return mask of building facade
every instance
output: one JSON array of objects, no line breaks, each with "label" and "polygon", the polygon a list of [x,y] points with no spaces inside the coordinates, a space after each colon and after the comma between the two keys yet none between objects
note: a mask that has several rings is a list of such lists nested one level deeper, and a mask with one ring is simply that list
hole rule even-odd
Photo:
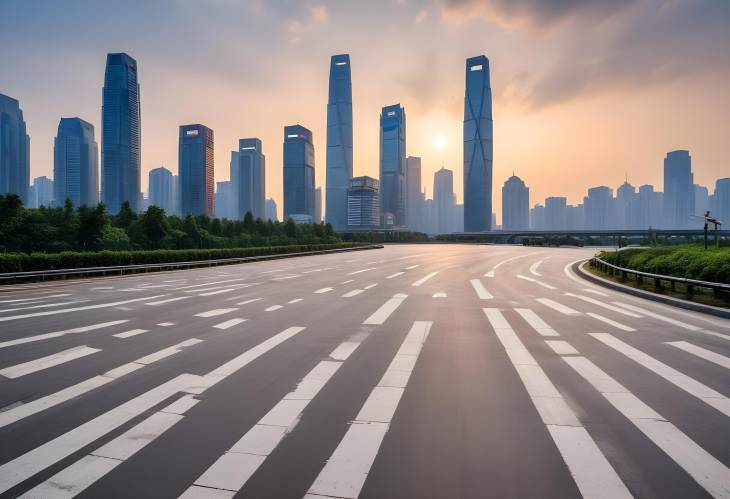
[{"label": "building facade", "polygon": [[668,152],[664,160],[664,210],[665,224],[667,228],[681,229],[691,227],[694,207],[694,188],[693,175],[691,169],[691,157],[688,150],[677,150]]},{"label": "building facade", "polygon": [[463,174],[464,208],[464,230],[470,232],[487,231],[491,230],[492,197],[493,145],[492,100],[491,96],[489,62],[486,56],[480,56],[466,59],[466,83],[463,132],[464,148],[463,158],[464,162]]},{"label": "building facade", "polygon": [[509,178],[505,182],[502,188],[502,230],[529,230],[529,189],[521,178],[513,175]]},{"label": "building facade", "polygon": [[265,199],[265,220],[278,221],[277,208],[277,204],[273,198]]},{"label": "building facade", "polygon": [[353,175],[353,127],[351,78],[350,59],[348,54],[332,55],[330,67],[327,119],[326,184],[326,205],[325,214],[326,220],[336,230],[346,229],[347,223],[347,190]]},{"label": "building facade", "polygon": [[612,191],[609,187],[603,186],[588,188],[588,195],[585,199],[584,205],[586,229],[594,230],[613,229],[613,196]]},{"label": "building facade", "polygon": [[561,230],[566,229],[567,219],[567,199],[564,197],[549,197],[545,199],[545,230]]},{"label": "building facade", "polygon": [[174,181],[174,177],[171,171],[163,167],[151,169],[148,175],[148,191],[149,205],[153,205],[163,209],[168,214],[175,214],[175,205],[174,198],[175,194]]},{"label": "building facade", "polygon": [[201,124],[181,125],[179,131],[179,175],[182,215],[207,215],[211,216],[215,213],[214,182],[214,131]]},{"label": "building facade", "polygon": [[348,228],[353,230],[372,229],[377,228],[380,224],[379,180],[366,176],[352,178],[347,193],[347,222]]},{"label": "building facade", "polygon": [[406,117],[404,108],[398,104],[383,107],[380,117],[380,203],[381,215],[387,219],[389,226],[391,221],[393,226],[406,226]]},{"label": "building facade", "polygon": [[291,218],[298,222],[311,222],[314,216],[315,190],[315,159],[312,132],[299,124],[285,127],[284,132],[283,154],[284,220]]},{"label": "building facade", "polygon": [[243,219],[246,213],[250,212],[255,219],[265,218],[265,157],[262,151],[262,141],[256,138],[239,139],[238,151],[233,151],[231,155],[230,178],[233,185],[234,209],[236,219]]},{"label": "building facade", "polygon": [[408,156],[406,159],[406,219],[408,228],[413,231],[424,231],[422,201],[423,197],[421,183],[422,176],[421,169],[421,157]]},{"label": "building facade", "polygon": [[37,208],[41,206],[49,207],[54,205],[54,181],[45,176],[44,176],[34,178],[33,184],[30,188],[29,193],[29,202],[28,206],[32,208]]},{"label": "building facade", "polygon": [[98,146],[95,140],[93,125],[79,118],[61,118],[54,142],[54,198],[58,201],[59,205],[64,203],[66,199],[70,199],[74,206],[96,206],[99,201],[98,175]]},{"label": "building facade", "polygon": [[17,100],[0,93],[0,194],[17,194],[25,205],[29,205],[30,163],[30,141],[22,111]]},{"label": "building facade", "polygon": [[453,190],[453,172],[443,167],[434,173],[434,180],[433,187],[434,201],[436,208],[436,229],[438,234],[446,234],[455,231],[453,221],[456,202],[455,196]]}]

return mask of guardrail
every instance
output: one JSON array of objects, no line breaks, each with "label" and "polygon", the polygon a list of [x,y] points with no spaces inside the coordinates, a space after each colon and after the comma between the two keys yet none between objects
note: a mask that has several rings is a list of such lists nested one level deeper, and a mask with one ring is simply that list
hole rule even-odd
[{"label": "guardrail", "polygon": [[620,275],[622,279],[627,280],[629,275],[635,276],[636,282],[642,285],[644,278],[653,279],[655,288],[659,290],[662,289],[662,282],[669,282],[671,291],[676,291],[677,283],[685,285],[687,295],[690,297],[694,294],[694,287],[711,289],[715,297],[722,298],[724,293],[730,293],[730,284],[712,282],[669,276],[640,271],[611,264],[597,257],[592,257],[589,262],[590,266],[598,269],[611,275]]},{"label": "guardrail", "polygon": [[169,270],[178,269],[186,269],[242,263],[279,259],[291,257],[336,253],[372,249],[382,249],[383,245],[367,245],[354,247],[291,253],[284,253],[246,257],[178,262],[99,267],[90,267],[71,269],[59,269],[39,271],[31,271],[11,273],[0,273],[0,285],[7,284],[15,284],[22,280],[33,280],[44,281],[48,278],[65,279],[71,276],[80,277],[86,277],[94,275],[106,276],[119,274]]}]

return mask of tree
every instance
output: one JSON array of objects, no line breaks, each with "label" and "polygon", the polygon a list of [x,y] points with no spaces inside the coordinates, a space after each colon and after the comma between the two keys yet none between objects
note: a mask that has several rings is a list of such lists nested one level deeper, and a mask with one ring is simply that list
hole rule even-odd
[{"label": "tree", "polygon": [[78,245],[81,250],[88,251],[97,251],[103,247],[103,237],[105,227],[109,225],[109,221],[104,204],[99,203],[95,208],[90,208],[86,206],[80,207],[78,211],[79,222],[78,233]]},{"label": "tree", "polygon": [[292,238],[296,238],[297,233],[297,229],[296,224],[293,220],[292,218],[288,218],[285,224],[285,233],[288,237]]},{"label": "tree", "polygon": [[132,225],[129,230],[133,243],[140,246],[145,249],[159,249],[165,247],[166,240],[171,230],[163,209],[156,206],[150,206],[147,211],[140,216]]},{"label": "tree", "polygon": [[118,213],[115,218],[115,226],[122,228],[126,230],[136,221],[138,217],[136,213],[132,210],[130,205],[128,201],[124,201]]}]

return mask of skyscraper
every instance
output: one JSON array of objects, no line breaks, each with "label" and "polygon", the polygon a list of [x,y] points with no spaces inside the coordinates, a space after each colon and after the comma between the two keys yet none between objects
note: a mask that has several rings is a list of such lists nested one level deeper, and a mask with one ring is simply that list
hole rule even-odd
[{"label": "skyscraper", "polygon": [[246,213],[250,212],[255,219],[265,218],[265,157],[262,152],[262,141],[257,138],[239,139],[238,151],[233,151],[231,156],[230,177],[233,187],[233,208],[236,214],[235,218],[243,219]]},{"label": "skyscraper", "polygon": [[519,177],[512,175],[504,184],[502,190],[502,230],[529,230],[529,189]]},{"label": "skyscraper", "polygon": [[485,55],[466,59],[466,84],[463,131],[464,147],[464,182],[464,230],[468,232],[487,231],[491,229],[492,195],[492,172],[493,130],[489,62]]},{"label": "skyscraper", "polygon": [[713,215],[723,223],[722,229],[727,230],[730,226],[730,178],[717,179],[713,196],[712,209],[714,211],[710,213]]},{"label": "skyscraper", "polygon": [[291,218],[299,222],[311,222],[314,215],[315,162],[312,132],[299,124],[284,127],[283,161],[284,205],[284,220]]},{"label": "skyscraper", "polygon": [[347,223],[347,190],[353,175],[353,127],[351,78],[350,59],[348,54],[331,56],[329,83],[329,93],[327,109],[327,140],[326,163],[326,207],[325,214],[326,220],[336,230],[346,229]]},{"label": "skyscraper", "polygon": [[664,160],[664,212],[666,227],[671,228],[686,228],[690,226],[692,221],[691,217],[694,206],[694,188],[693,175],[691,169],[691,157],[688,151],[684,150],[669,151]]},{"label": "skyscraper", "polygon": [[205,214],[214,215],[214,135],[212,130],[201,124],[181,125],[179,131],[179,168],[181,199],[181,215],[198,215]]},{"label": "skyscraper", "polygon": [[237,205],[235,197],[235,193],[234,184],[230,181],[222,181],[216,182],[215,199],[215,217],[218,218],[235,219],[237,215],[236,213]]},{"label": "skyscraper", "polygon": [[599,230],[612,228],[613,196],[611,189],[605,186],[588,188],[588,195],[585,199],[584,207],[585,211],[585,219],[586,229],[591,230]]},{"label": "skyscraper", "polygon": [[150,170],[148,177],[149,204],[164,209],[166,213],[172,215],[175,211],[175,204],[174,199],[175,193],[174,182],[174,178],[170,170],[163,167],[160,167]]},{"label": "skyscraper", "polygon": [[140,185],[141,175],[140,160],[141,124],[139,87],[136,61],[125,53],[113,53],[107,55],[102,108],[102,145],[101,166],[102,172],[101,181],[102,199],[110,213],[117,213],[124,201],[128,201],[133,211],[139,211],[141,194]]},{"label": "skyscraper", "polygon": [[663,193],[654,191],[654,186],[646,184],[639,187],[638,196],[638,218],[637,225],[639,229],[657,228],[662,225],[663,199]]},{"label": "skyscraper", "polygon": [[377,228],[380,224],[379,180],[366,176],[352,178],[347,193],[348,208],[347,211],[348,229],[372,229]]},{"label": "skyscraper", "polygon": [[380,117],[380,193],[381,215],[395,226],[404,226],[406,222],[406,159],[406,117],[404,108],[398,104],[383,107]]},{"label": "skyscraper", "polygon": [[27,133],[22,111],[17,100],[0,93],[0,194],[17,194],[27,207],[29,200],[30,166],[29,158],[30,152],[30,139]]},{"label": "skyscraper", "polygon": [[94,126],[79,118],[61,118],[54,144],[54,197],[61,206],[68,198],[76,206],[95,206],[98,202],[98,148],[94,135]]},{"label": "skyscraper", "polygon": [[548,197],[545,201],[545,230],[562,230],[566,228],[567,218],[567,199],[564,197]]},{"label": "skyscraper", "polygon": [[315,199],[314,206],[314,210],[313,223],[318,224],[322,222],[322,191],[321,187],[316,187],[314,192]]},{"label": "skyscraper", "polygon": [[413,231],[419,231],[423,230],[422,210],[421,175],[421,157],[408,156],[406,159],[406,190],[407,194],[406,199],[406,218],[408,228]]},{"label": "skyscraper", "polygon": [[265,220],[278,221],[277,210],[277,204],[273,198],[265,199]]},{"label": "skyscraper", "polygon": [[455,196],[453,190],[453,172],[443,167],[435,172],[433,190],[434,198],[434,202],[436,206],[436,217],[437,233],[442,234],[453,232],[453,214],[455,210]]},{"label": "skyscraper", "polygon": [[35,178],[31,187],[29,197],[30,197],[28,206],[32,208],[37,208],[41,206],[49,207],[53,205],[54,195],[54,181],[44,176]]}]

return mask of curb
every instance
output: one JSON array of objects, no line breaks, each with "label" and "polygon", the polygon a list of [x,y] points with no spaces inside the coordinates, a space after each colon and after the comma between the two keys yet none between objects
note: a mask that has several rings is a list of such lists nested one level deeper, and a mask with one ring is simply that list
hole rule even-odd
[{"label": "curb", "polygon": [[662,295],[620,284],[594,275],[584,270],[583,267],[589,260],[574,263],[572,267],[573,272],[582,279],[589,281],[595,284],[621,292],[653,301],[693,311],[724,318],[730,319],[730,310],[723,309],[721,308]]}]

